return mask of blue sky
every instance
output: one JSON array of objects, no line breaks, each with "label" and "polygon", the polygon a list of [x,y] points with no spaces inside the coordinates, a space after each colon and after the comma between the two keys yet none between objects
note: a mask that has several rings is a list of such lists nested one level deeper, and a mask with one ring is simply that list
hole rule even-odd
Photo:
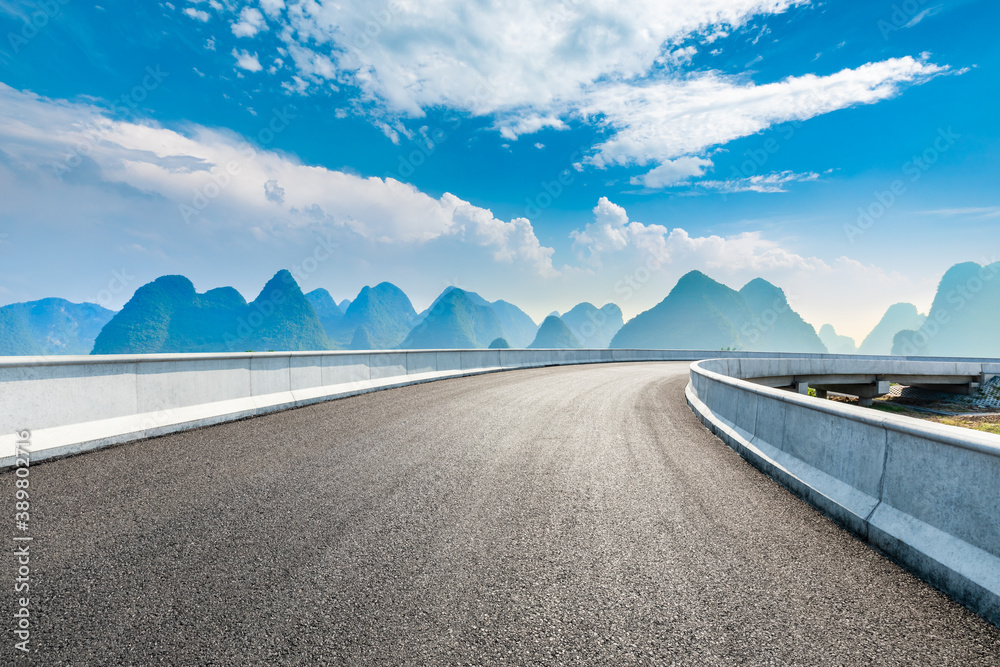
[{"label": "blue sky", "polygon": [[230,283],[251,299],[275,270],[291,267],[306,290],[325,286],[339,300],[383,279],[397,283],[421,309],[450,283],[519,304],[537,319],[583,300],[619,303],[628,317],[655,305],[686,270],[699,269],[736,288],[759,275],[781,286],[808,322],[861,338],[891,303],[910,300],[926,311],[941,273],[957,261],[997,261],[1000,64],[1000,49],[992,33],[1000,8],[989,0],[877,2],[786,0],[701,0],[619,3],[588,0],[495,3],[216,1],[156,3],[0,2],[0,260],[0,303],[57,295],[119,307],[138,286],[168,272],[185,274],[202,290]]}]

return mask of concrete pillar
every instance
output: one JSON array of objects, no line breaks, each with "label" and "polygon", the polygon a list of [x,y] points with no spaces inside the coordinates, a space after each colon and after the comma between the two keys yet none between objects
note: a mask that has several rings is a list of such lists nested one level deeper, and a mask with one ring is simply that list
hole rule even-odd
[{"label": "concrete pillar", "polygon": [[809,390],[809,385],[805,382],[795,382],[794,385],[796,391],[800,394],[807,395]]},{"label": "concrete pillar", "polygon": [[828,397],[828,391],[824,389],[816,389],[816,397],[822,399],[827,399]]},{"label": "concrete pillar", "polygon": [[858,405],[862,407],[872,407],[873,403],[873,398],[867,397],[860,397],[858,401]]}]

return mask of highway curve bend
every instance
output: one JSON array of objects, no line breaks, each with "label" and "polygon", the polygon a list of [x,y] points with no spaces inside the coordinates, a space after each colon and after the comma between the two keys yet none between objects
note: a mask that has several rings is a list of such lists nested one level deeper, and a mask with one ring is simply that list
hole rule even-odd
[{"label": "highway curve bend", "polygon": [[[438,664],[765,664],[1000,665],[1000,631],[886,560],[758,472],[705,430],[684,402],[688,363],[637,363],[562,367],[504,372],[385,391],[134,443],[31,467],[33,654],[15,655],[11,633],[3,643],[0,663],[57,665]],[[0,474],[0,498],[14,502],[14,476]],[[14,606],[13,586],[4,585],[8,609]],[[16,566],[7,558],[10,582]]]}]

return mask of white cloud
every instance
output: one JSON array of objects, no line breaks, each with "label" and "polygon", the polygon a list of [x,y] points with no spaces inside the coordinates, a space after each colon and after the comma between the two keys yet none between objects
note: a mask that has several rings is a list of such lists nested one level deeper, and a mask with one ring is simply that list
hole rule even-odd
[{"label": "white cloud", "polygon": [[713,166],[712,160],[696,157],[681,157],[674,160],[667,160],[644,175],[633,177],[630,181],[632,185],[641,185],[646,188],[657,189],[668,187],[682,182],[694,177],[702,176],[707,168]]},{"label": "white cloud", "polygon": [[279,17],[281,12],[285,9],[285,5],[284,0],[260,0],[260,5],[269,18],[275,19]]},{"label": "white cloud", "polygon": [[[287,90],[304,93],[313,88],[345,84],[360,89],[363,106],[390,140],[407,133],[400,121],[423,118],[425,109],[444,107],[493,120],[493,126],[507,142],[546,129],[564,129],[576,121],[602,126],[611,137],[597,146],[587,162],[599,168],[615,165],[653,167],[637,181],[647,187],[663,187],[677,172],[669,163],[680,158],[704,159],[707,150],[789,120],[803,120],[841,109],[887,99],[950,69],[908,56],[863,64],[828,76],[802,75],[759,86],[745,77],[707,71],[684,71],[698,47],[680,45],[689,40],[709,44],[753,23],[755,41],[770,31],[760,20],[796,7],[818,4],[815,0],[635,0],[624,13],[604,0],[581,0],[557,4],[522,1],[481,5],[469,13],[466,0],[440,0],[434,3],[374,2],[363,0],[279,0],[260,5],[280,27],[276,32],[291,62],[290,79],[281,83]],[[239,35],[267,29],[260,11],[246,7],[239,13]]]},{"label": "white cloud", "polygon": [[[113,119],[98,107],[43,98],[0,84],[0,157],[10,156],[24,173],[50,174],[63,171],[66,182],[91,174],[102,187],[113,186],[166,204],[172,215],[164,222],[168,228],[191,230],[206,228],[250,230],[263,239],[289,239],[307,229],[321,229],[352,242],[384,247],[418,246],[449,239],[468,248],[484,248],[495,262],[548,278],[559,274],[552,266],[553,249],[542,246],[527,218],[504,221],[448,192],[437,199],[394,179],[361,176],[303,164],[284,154],[259,149],[230,133],[191,124],[182,131]],[[294,121],[294,112],[286,108],[259,122],[276,133]],[[82,154],[74,153],[79,145],[86,148]],[[108,208],[121,209],[122,201]]]},{"label": "white cloud", "polygon": [[567,129],[567,125],[560,119],[554,116],[547,116],[532,115],[514,120],[508,120],[497,124],[498,128],[502,137],[511,141],[516,141],[520,135],[533,134],[543,129],[549,128],[559,130]]},{"label": "white cloud", "polygon": [[248,51],[244,50],[237,52],[237,49],[233,49],[232,54],[237,62],[237,66],[238,68],[252,72],[259,72],[263,69],[259,61],[257,53],[250,54]]},{"label": "white cloud", "polygon": [[904,84],[921,82],[944,72],[946,68],[905,56],[846,70],[827,76],[806,75],[764,85],[743,84],[719,74],[708,74],[684,81],[660,81],[637,85],[619,83],[592,89],[581,111],[585,116],[603,119],[604,124],[617,131],[609,140],[597,146],[597,153],[589,159],[596,166],[644,164],[697,154],[711,147],[757,133],[777,123],[795,120],[800,121],[858,104],[869,104],[896,96]]},{"label": "white cloud", "polygon": [[991,218],[1000,217],[1000,206],[994,206],[992,207],[972,207],[941,209],[921,211],[917,212],[922,215],[945,217],[954,217]]},{"label": "white cloud", "polygon": [[265,197],[268,201],[279,204],[283,204],[285,199],[284,197],[285,191],[278,183],[277,179],[270,179],[264,183]]},{"label": "white cloud", "polygon": [[288,11],[289,32],[283,38],[299,47],[336,57],[339,72],[356,79],[370,95],[396,110],[419,115],[421,108],[444,105],[480,114],[513,109],[554,108],[578,98],[582,89],[600,79],[625,80],[646,75],[664,52],[663,46],[701,32],[739,26],[756,14],[783,12],[792,6],[811,3],[805,0],[636,0],[623,12],[601,0],[582,0],[558,4],[519,1],[478,6],[476,12],[468,12],[464,0],[446,0],[417,7],[409,3],[383,4],[349,0],[345,2],[306,2],[290,4]]},{"label": "white cloud", "polygon": [[241,10],[238,21],[232,25],[232,32],[237,37],[252,37],[259,32],[267,30],[267,25],[263,15],[258,9],[250,7],[246,7]]},{"label": "white cloud", "polygon": [[925,19],[938,13],[943,9],[943,5],[938,5],[924,10],[920,12],[904,25],[903,28],[910,28],[915,26],[920,23]]},{"label": "white cloud", "polygon": [[570,235],[582,259],[594,265],[601,265],[603,257],[609,254],[629,250],[654,259],[661,264],[670,264],[685,260],[706,268],[745,269],[756,271],[780,268],[816,269],[826,266],[820,259],[804,258],[781,247],[778,243],[767,240],[758,232],[748,232],[730,237],[711,236],[694,238],[683,228],[670,229],[662,225],[630,221],[625,209],[603,196],[593,210],[594,221],[581,230],[573,231]]},{"label": "white cloud", "polygon": [[206,22],[210,20],[210,15],[205,11],[191,7],[183,9],[183,13],[195,20],[202,22]]},{"label": "white cloud", "polygon": [[723,181],[709,180],[698,181],[697,187],[727,193],[749,192],[768,193],[778,193],[786,191],[785,187],[788,183],[817,181],[821,175],[815,172],[803,173],[796,173],[788,171],[766,174],[755,175],[748,177]]}]

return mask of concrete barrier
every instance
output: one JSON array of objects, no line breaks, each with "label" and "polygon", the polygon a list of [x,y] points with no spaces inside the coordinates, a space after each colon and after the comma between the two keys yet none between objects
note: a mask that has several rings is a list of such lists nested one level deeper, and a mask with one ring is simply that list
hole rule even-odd
[{"label": "concrete barrier", "polygon": [[0,469],[13,465],[18,432],[30,429],[35,461],[90,449],[375,390],[464,375],[552,365],[636,361],[692,361],[714,357],[732,358],[734,364],[757,363],[759,373],[781,370],[790,358],[862,364],[867,360],[893,361],[899,358],[676,350],[539,350],[511,349],[503,350],[445,350],[144,355],[61,357],[0,357]]},{"label": "concrete barrier", "polygon": [[[30,430],[32,459],[36,461],[129,441],[377,390],[472,374],[555,365],[614,361],[617,355],[611,350],[432,350],[398,351],[139,355],[127,356],[37,357],[0,357],[0,469],[15,465],[16,442],[23,430]],[[649,361],[680,357],[692,360],[711,353],[703,352],[623,351],[628,359]]]},{"label": "concrete barrier", "polygon": [[796,394],[749,382],[749,378],[773,376],[800,376],[862,372],[890,375],[969,375],[996,372],[997,362],[942,361],[813,359],[714,359],[692,364],[686,400],[705,425],[752,464],[899,563],[996,624],[1000,624],[1000,436],[912,419]]}]

